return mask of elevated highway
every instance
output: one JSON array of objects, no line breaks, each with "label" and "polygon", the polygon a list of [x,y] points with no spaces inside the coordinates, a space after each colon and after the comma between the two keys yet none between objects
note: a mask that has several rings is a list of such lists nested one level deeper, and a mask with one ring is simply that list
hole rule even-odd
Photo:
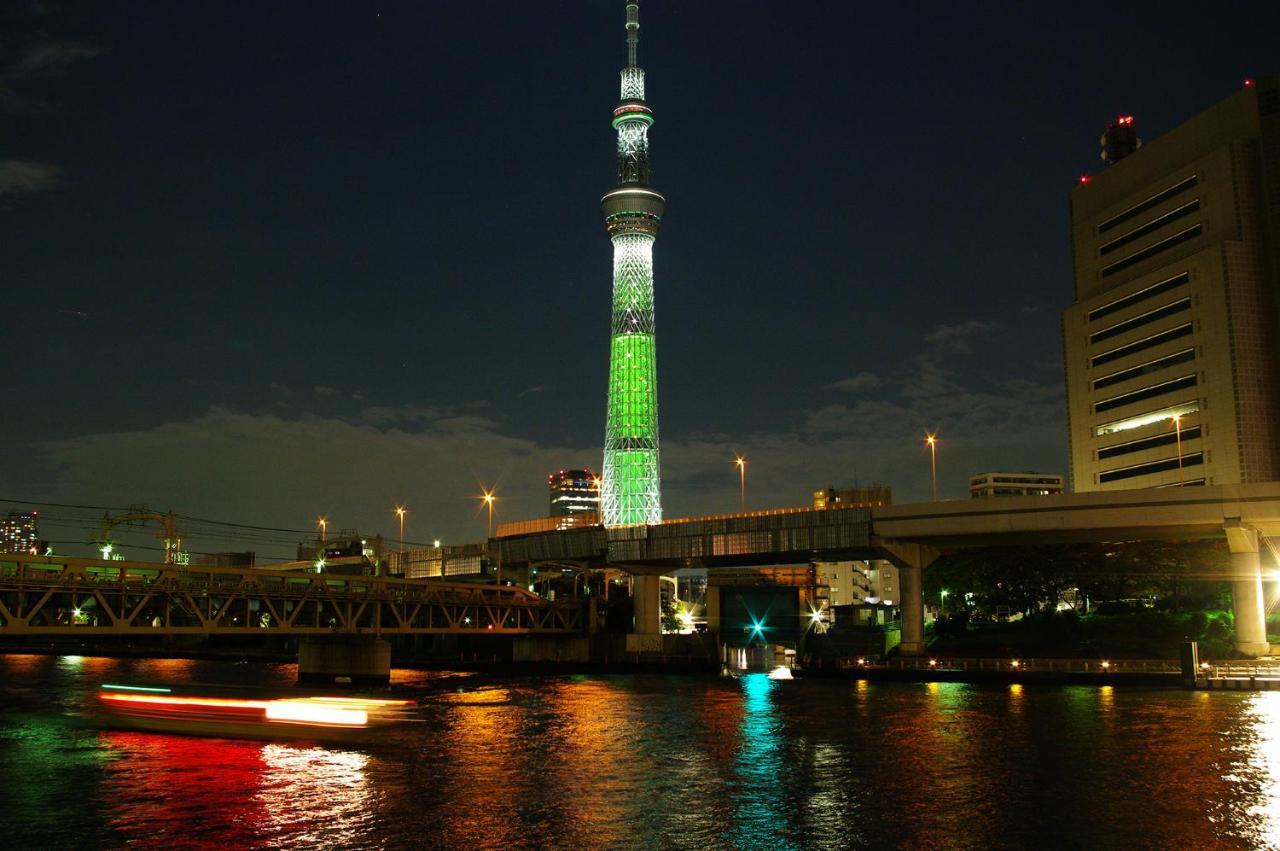
[{"label": "elevated highway", "polygon": [[682,567],[721,568],[869,558],[889,559],[900,569],[904,653],[924,652],[921,574],[943,549],[1080,542],[1226,539],[1232,552],[1234,605],[1239,648],[1245,652],[1263,652],[1267,647],[1262,595],[1260,549],[1269,537],[1280,536],[1280,481],[1267,483],[1154,489],[911,504],[863,509],[793,509],[668,521],[650,526],[534,531],[500,537],[490,542],[506,565],[561,563],[624,569],[635,576],[637,633],[659,633],[658,576]]}]

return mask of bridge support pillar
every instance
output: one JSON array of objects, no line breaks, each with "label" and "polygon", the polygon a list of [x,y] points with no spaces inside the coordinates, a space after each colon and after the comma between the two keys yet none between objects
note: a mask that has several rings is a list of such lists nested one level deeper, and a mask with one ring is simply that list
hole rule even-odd
[{"label": "bridge support pillar", "polygon": [[354,685],[385,685],[389,683],[390,665],[390,646],[388,642],[371,635],[346,635],[341,633],[304,638],[299,644],[298,682],[302,683]]},{"label": "bridge support pillar", "polygon": [[656,574],[643,575],[637,573],[633,578],[634,633],[642,635],[661,635],[661,576]]},{"label": "bridge support pillar", "polygon": [[721,588],[717,586],[707,585],[705,601],[707,630],[718,634],[720,630],[720,618]]},{"label": "bridge support pillar", "polygon": [[902,630],[899,651],[903,656],[916,656],[925,654],[923,594],[922,590],[923,570],[939,556],[939,551],[922,544],[893,541],[879,541],[878,547],[899,570],[900,607]]},{"label": "bridge support pillar", "polygon": [[1260,655],[1268,652],[1259,549],[1259,536],[1255,529],[1243,525],[1237,520],[1227,520],[1224,527],[1231,553],[1233,608],[1236,636],[1235,644],[1237,651],[1250,655]]}]

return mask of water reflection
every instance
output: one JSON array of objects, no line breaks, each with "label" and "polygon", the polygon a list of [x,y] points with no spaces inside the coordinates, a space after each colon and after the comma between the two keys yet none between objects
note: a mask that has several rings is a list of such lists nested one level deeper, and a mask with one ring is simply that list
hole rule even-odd
[{"label": "water reflection", "polygon": [[91,704],[104,671],[123,681],[157,679],[272,684],[285,675],[280,667],[201,662],[0,657],[0,785],[7,797],[0,814],[6,846],[116,847],[541,847],[996,847],[1069,844],[1079,847],[1280,847],[1280,693],[1196,693],[1163,689],[884,683],[878,682],[623,676],[539,678],[402,676],[423,700],[417,723],[385,731],[358,747],[328,748],[104,731],[71,723],[79,707]]},{"label": "water reflection", "polygon": [[739,734],[740,746],[736,764],[737,784],[733,792],[736,802],[732,834],[736,847],[794,848],[791,838],[793,828],[788,813],[782,809],[777,782],[783,768],[781,744],[778,733],[780,722],[774,713],[773,692],[780,685],[761,672],[740,677],[744,711]]}]

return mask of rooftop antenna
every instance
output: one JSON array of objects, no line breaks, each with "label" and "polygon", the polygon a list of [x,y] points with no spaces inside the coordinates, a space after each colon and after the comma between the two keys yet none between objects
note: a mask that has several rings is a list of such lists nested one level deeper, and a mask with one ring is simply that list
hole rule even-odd
[{"label": "rooftop antenna", "polygon": [[638,19],[638,0],[628,0],[626,7],[626,23],[628,55],[628,67],[633,68],[637,67],[637,53],[639,24]]}]

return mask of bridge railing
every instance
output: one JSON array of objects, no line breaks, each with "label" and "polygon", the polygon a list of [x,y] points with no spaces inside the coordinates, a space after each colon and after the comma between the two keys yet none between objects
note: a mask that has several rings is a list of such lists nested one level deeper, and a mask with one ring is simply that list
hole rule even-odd
[{"label": "bridge railing", "polygon": [[1126,673],[1176,674],[1181,671],[1179,662],[1172,660],[1146,659],[1089,659],[955,658],[927,657],[905,657],[884,661],[876,661],[869,658],[853,661],[852,668],[873,668],[924,671],[957,671],[1022,673],[1027,672],[1050,673],[1086,673],[1093,674]]}]

